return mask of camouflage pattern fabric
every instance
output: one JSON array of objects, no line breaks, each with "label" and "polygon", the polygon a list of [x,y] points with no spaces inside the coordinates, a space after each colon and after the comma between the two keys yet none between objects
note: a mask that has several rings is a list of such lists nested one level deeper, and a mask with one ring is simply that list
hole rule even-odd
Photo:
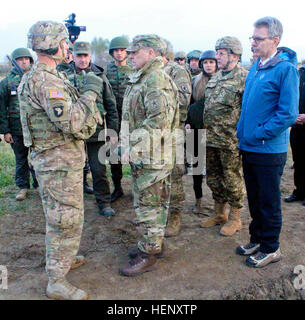
[{"label": "camouflage pattern fabric", "polygon": [[[159,253],[161,250],[163,240],[168,216],[170,193],[171,188],[169,171],[166,177],[158,181],[143,189],[138,187],[137,180],[139,178],[141,179],[144,174],[147,181],[150,177],[150,173],[149,170],[133,170],[133,178],[134,182],[133,186],[134,198],[134,204],[136,216],[136,220],[138,227],[138,232],[142,235],[142,239],[138,243],[138,247],[140,250],[149,254]],[[152,172],[151,177],[155,178],[155,172]]]},{"label": "camouflage pattern fabric", "polygon": [[169,61],[164,68],[164,70],[172,79],[176,85],[178,89],[179,95],[179,114],[180,122],[184,123],[186,119],[187,115],[187,110],[190,103],[192,89],[191,84],[192,79],[191,78],[190,74],[181,66],[177,63],[173,61]]},{"label": "camouflage pattern fabric", "polygon": [[39,185],[41,198],[46,219],[46,270],[49,277],[55,279],[64,277],[69,270],[71,264],[78,250],[83,222],[83,169],[85,162],[85,152],[83,139],[87,138],[95,131],[98,119],[98,110],[95,103],[97,94],[90,90],[80,96],[64,75],[51,67],[39,62],[34,65],[30,72],[24,75],[18,89],[18,93],[20,104],[21,121],[24,134],[24,143],[32,148],[31,157]]},{"label": "camouflage pattern fabric", "polygon": [[239,119],[241,110],[242,98],[245,85],[245,81],[248,71],[246,70],[238,64],[231,72],[223,74],[222,71],[217,72],[209,81],[206,86],[205,99],[204,122],[204,126],[207,130],[207,146],[211,147],[235,150],[238,143],[236,135],[236,125]]},{"label": "camouflage pattern fabric", "polygon": [[242,173],[242,163],[241,156],[238,149],[231,150],[211,147],[206,147],[206,162],[207,184],[212,192],[213,199],[218,202],[223,203],[229,203],[231,207],[241,208],[243,207],[245,191]]},{"label": "camouflage pattern fabric", "polygon": [[86,72],[84,73],[92,72],[103,80],[103,87],[99,95],[96,100],[96,104],[104,121],[102,125],[98,124],[95,133],[89,138],[88,142],[98,142],[99,133],[105,128],[105,122],[107,128],[112,129],[117,132],[119,128],[118,114],[117,110],[115,97],[111,86],[106,76],[105,77],[104,69],[94,64],[90,63],[87,69],[81,70],[77,70],[74,62],[72,62],[69,69],[65,71],[69,80],[74,87],[81,93],[84,85],[85,76],[82,71]]},{"label": "camouflage pattern fabric", "polygon": [[20,120],[20,116],[19,103],[18,98],[17,89],[21,80],[21,77],[18,72],[14,67],[10,72],[0,83],[0,133],[3,134],[10,133],[13,135],[22,135],[22,128]]},{"label": "camouflage pattern fabric", "polygon": [[[160,251],[167,219],[170,188],[170,174],[173,168],[175,148],[175,142],[172,150],[168,150],[163,146],[172,144],[173,132],[179,126],[178,101],[178,90],[172,79],[164,72],[162,58],[156,57],[150,61],[141,69],[130,76],[129,84],[126,91],[123,103],[123,109],[122,120],[128,122],[130,135],[135,129],[144,129],[149,135],[150,141],[156,134],[161,138],[150,144],[149,156],[144,156],[141,152],[135,161],[142,169],[137,168],[134,162],[131,162],[133,177],[134,200],[136,213],[140,228],[145,227],[142,235],[142,239],[139,244],[139,249],[148,253],[154,253]],[[130,154],[137,154],[137,147],[142,143],[144,138],[140,135],[137,140],[133,140],[130,144]],[[153,151],[159,152],[161,158],[155,159]],[[160,159],[165,159],[164,163],[160,163]]]},{"label": "camouflage pattern fabric", "polygon": [[135,52],[142,48],[148,47],[153,49],[158,50],[161,52],[165,49],[165,43],[158,35],[152,34],[145,35],[147,34],[144,35],[139,35],[133,38],[131,45],[125,50],[128,52]]},{"label": "camouflage pattern fabric", "polygon": [[128,80],[128,76],[132,73],[132,69],[129,65],[123,66],[116,66],[115,62],[111,61],[108,65],[107,67],[107,71],[106,75],[111,85],[114,94],[116,99],[117,111],[118,111],[119,119],[121,122],[122,112],[122,108],[124,95],[127,85]]}]

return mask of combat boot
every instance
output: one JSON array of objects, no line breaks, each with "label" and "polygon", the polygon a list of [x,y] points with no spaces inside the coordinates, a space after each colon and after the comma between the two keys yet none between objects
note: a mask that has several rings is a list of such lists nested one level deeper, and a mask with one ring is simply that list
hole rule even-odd
[{"label": "combat boot", "polygon": [[226,214],[225,213],[225,203],[220,203],[215,201],[215,210],[216,216],[213,217],[205,221],[203,221],[200,223],[200,227],[210,227],[214,226],[218,224],[225,223],[228,221],[228,218]]},{"label": "combat boot", "polygon": [[241,209],[240,208],[232,207],[230,209],[229,217],[229,221],[221,228],[220,233],[222,235],[227,236],[231,236],[241,229],[242,227],[242,223],[240,217],[240,213]]},{"label": "combat boot", "polygon": [[201,208],[202,210],[201,205],[201,198],[197,199],[196,198],[196,202],[194,207],[192,211],[194,212],[192,213],[199,214],[201,213]]},{"label": "combat boot", "polygon": [[71,265],[70,270],[76,269],[77,268],[84,264],[85,264],[86,260],[84,256],[80,255],[76,256],[72,264]]},{"label": "combat boot", "polygon": [[176,236],[179,234],[181,226],[181,222],[180,213],[178,212],[170,212],[169,215],[167,224],[165,232],[165,237],[171,237]]},{"label": "combat boot", "polygon": [[116,200],[124,195],[123,190],[120,184],[117,188],[116,186],[115,188],[111,195],[111,202],[115,202]]},{"label": "combat boot", "polygon": [[19,189],[21,190],[17,193],[16,198],[17,201],[21,201],[25,200],[26,197],[28,193],[28,189]]},{"label": "combat boot", "polygon": [[141,251],[123,267],[119,269],[120,274],[124,276],[137,276],[142,274],[146,272],[152,271],[156,268],[155,263],[156,265],[157,260],[156,256],[153,254],[148,254],[144,252]]},{"label": "combat boot", "polygon": [[70,284],[65,278],[55,280],[49,279],[48,285],[47,287],[46,294],[49,298],[59,300],[86,300],[90,297],[89,296],[86,292]]},{"label": "combat boot", "polygon": [[99,209],[98,213],[101,215],[108,217],[110,217],[115,215],[115,211],[110,207],[112,206],[105,206],[107,207],[103,207],[99,208]]}]

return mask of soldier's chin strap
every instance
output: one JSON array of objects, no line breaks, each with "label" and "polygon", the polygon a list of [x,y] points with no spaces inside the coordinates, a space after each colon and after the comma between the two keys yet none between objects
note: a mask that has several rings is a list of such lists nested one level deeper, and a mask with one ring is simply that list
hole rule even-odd
[{"label": "soldier's chin strap", "polygon": [[112,55],[112,58],[119,63],[121,63],[126,60],[127,60],[128,56],[127,54],[126,57],[122,60],[118,60],[118,59],[113,56],[115,55]]},{"label": "soldier's chin strap", "polygon": [[61,49],[62,54],[60,55],[62,56],[57,56],[48,54],[44,52],[40,52],[40,56],[41,55],[48,57],[53,60],[55,61],[56,65],[57,65],[65,61],[66,58],[64,52],[64,48],[62,42],[60,42],[59,45]]},{"label": "soldier's chin strap", "polygon": [[226,65],[224,66],[223,70],[225,70],[225,72],[228,68],[231,62],[232,62],[231,57],[231,51],[227,49],[228,57],[228,61]]}]

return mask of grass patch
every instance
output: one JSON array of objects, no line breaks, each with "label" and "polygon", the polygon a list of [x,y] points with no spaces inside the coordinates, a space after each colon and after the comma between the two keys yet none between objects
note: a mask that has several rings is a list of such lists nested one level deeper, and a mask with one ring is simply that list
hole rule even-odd
[{"label": "grass patch", "polygon": [[[14,154],[10,146],[6,143],[2,141],[0,144],[0,187],[1,189],[9,186],[14,185],[15,163],[15,159]],[[0,198],[2,193],[3,195],[3,190],[1,190],[0,196]]]}]

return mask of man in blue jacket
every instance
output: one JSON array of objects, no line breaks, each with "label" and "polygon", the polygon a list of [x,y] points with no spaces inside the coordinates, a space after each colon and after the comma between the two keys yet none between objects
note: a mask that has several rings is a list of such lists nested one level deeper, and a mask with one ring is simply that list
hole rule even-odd
[{"label": "man in blue jacket", "polygon": [[249,227],[250,237],[250,243],[237,247],[237,253],[241,255],[249,255],[246,261],[246,265],[257,268],[264,267],[270,263],[279,261],[281,257],[279,238],[282,225],[280,182],[287,156],[289,136],[289,127],[294,124],[298,116],[299,84],[299,78],[296,66],[296,54],[288,48],[277,48],[282,36],[283,29],[280,21],[272,17],[265,17],[256,21],[254,25],[254,32],[251,38],[251,44],[259,58],[252,67],[247,78],[243,97],[241,117],[237,125],[237,136],[239,140],[239,148],[242,152],[244,176],[247,192],[250,213],[252,220]]}]

